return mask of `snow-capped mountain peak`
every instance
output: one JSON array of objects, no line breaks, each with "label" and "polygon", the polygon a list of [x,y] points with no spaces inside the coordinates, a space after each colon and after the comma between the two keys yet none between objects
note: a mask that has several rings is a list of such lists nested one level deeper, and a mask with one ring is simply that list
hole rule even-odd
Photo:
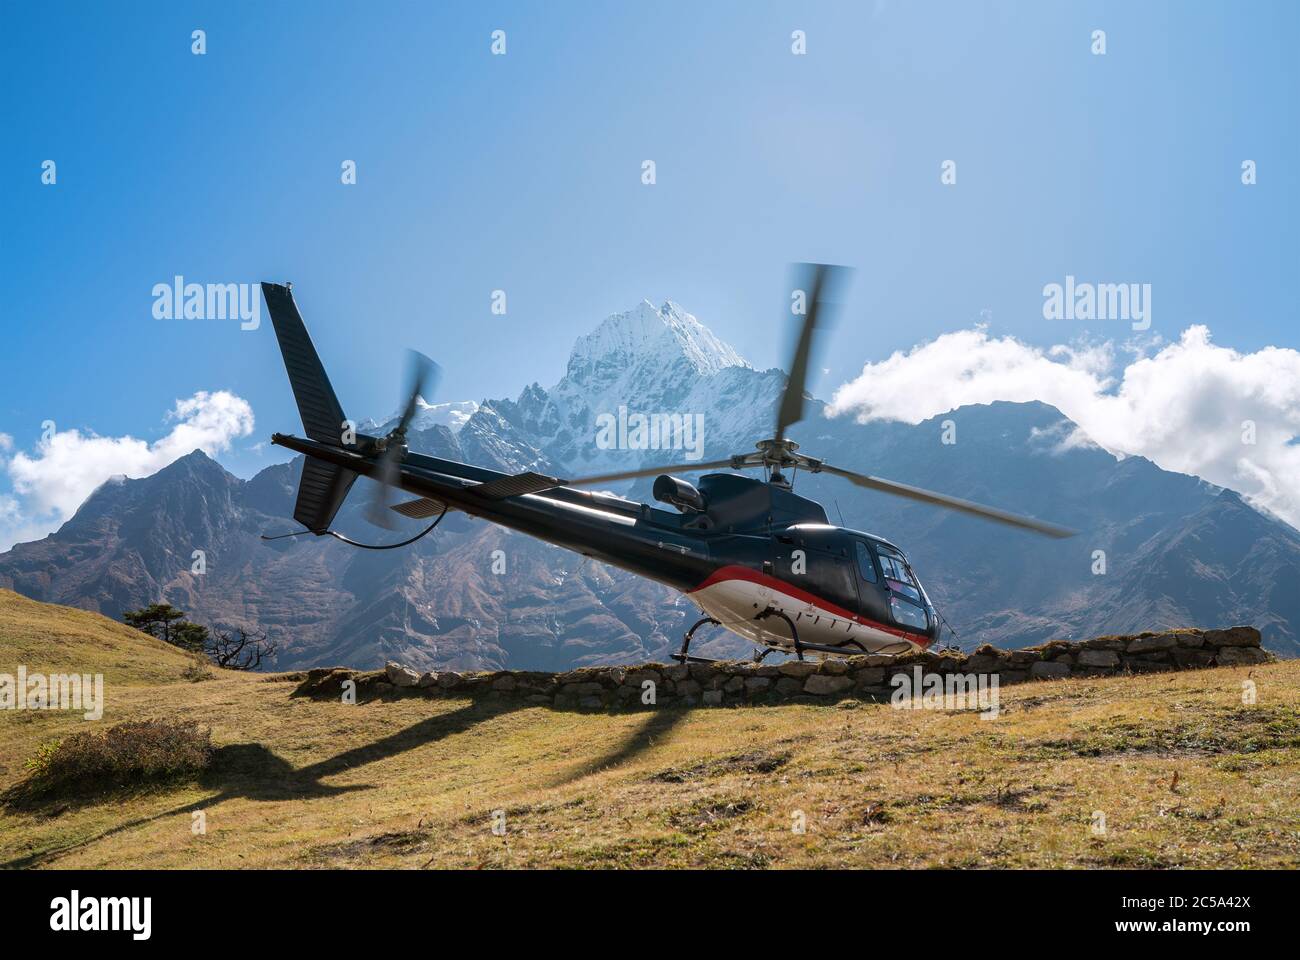
[{"label": "snow-capped mountain peak", "polygon": [[[592,332],[576,340],[564,376],[548,390],[535,383],[524,389],[516,400],[494,401],[470,421],[470,428],[494,413],[517,430],[518,449],[508,460],[521,464],[541,457],[570,474],[609,472],[641,465],[646,458],[683,457],[700,458],[701,444],[729,451],[734,443],[751,444],[754,436],[767,428],[783,376],[777,371],[756,371],[731,347],[671,299],[657,306],[647,300],[604,319]],[[691,449],[687,451],[685,434],[644,449],[631,440],[606,436],[608,422],[629,416],[670,417],[692,424]]]},{"label": "snow-capped mountain peak", "polygon": [[[427,430],[435,426],[446,426],[455,434],[480,407],[477,401],[451,401],[431,404],[425,401],[423,397],[417,397],[416,410],[410,429],[417,431]],[[361,422],[359,429],[364,433],[377,433],[384,432],[397,422],[402,412],[400,408],[383,420],[368,419]]]},{"label": "snow-capped mountain peak", "polygon": [[731,366],[749,367],[748,363],[728,344],[720,340],[707,328],[675,302],[666,300],[659,308],[646,299],[630,310],[609,316],[591,333],[578,338],[570,355],[568,373],[571,377],[593,367],[625,367],[647,357],[660,356],[666,363],[683,356],[699,375],[711,375]]}]

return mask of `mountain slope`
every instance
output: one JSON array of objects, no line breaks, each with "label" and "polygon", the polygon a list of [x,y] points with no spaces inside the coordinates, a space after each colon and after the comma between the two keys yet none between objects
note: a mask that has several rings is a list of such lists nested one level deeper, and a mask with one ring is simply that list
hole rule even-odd
[{"label": "mountain slope", "polygon": [[0,589],[0,672],[12,674],[21,664],[32,673],[54,674],[59,673],[104,674],[106,684],[150,684],[176,682],[194,660],[178,649],[137,630],[93,612],[35,601],[8,590]]},{"label": "mountain slope", "polygon": [[[396,658],[423,668],[546,668],[666,657],[695,613],[693,605],[664,588],[460,514],[451,514],[433,535],[404,550],[374,554],[319,537],[262,542],[259,534],[288,532],[300,462],[272,466],[244,483],[197,451],[149,478],[105,483],[57,533],[0,555],[0,584],[35,598],[86,607],[116,618],[126,609],[164,597],[207,624],[263,629],[280,644],[276,668],[334,664],[368,667]],[[1269,650],[1300,655],[1300,533],[1197,478],[1164,471],[1141,457],[1118,458],[1088,442],[1057,409],[1040,403],[998,403],[966,407],[915,425],[824,418],[818,401],[792,433],[807,452],[840,465],[1072,525],[1081,536],[1058,542],[855,487],[825,475],[797,475],[796,490],[824,503],[831,518],[901,544],[964,648],[986,642],[1013,648],[1053,639],[1205,623],[1250,623],[1259,627]],[[416,420],[412,449],[516,473],[531,469],[562,476],[729,456],[767,435],[784,378],[779,370],[756,371],[676,304],[643,305],[609,318],[575,345],[563,377],[549,390],[533,382],[517,398],[430,407],[425,429]],[[597,443],[599,418],[622,408],[631,413],[680,415],[702,426],[697,450]],[[372,485],[361,479],[338,517],[336,528],[363,542],[399,539],[366,524],[362,516]],[[723,632],[704,632],[697,647],[703,655],[743,655],[747,645]],[[620,491],[649,500],[649,477]],[[204,551],[206,573],[192,574],[194,550]]]},{"label": "mountain slope", "polygon": [[[274,665],[282,669],[327,663],[380,664],[391,657],[422,667],[472,668],[508,664],[553,667],[664,656],[686,615],[668,590],[540,542],[452,514],[433,535],[404,550],[378,553],[355,550],[326,537],[263,541],[259,534],[293,529],[288,521],[302,461],[272,467],[243,483],[197,451],[151,477],[105,485],[58,533],[0,556],[0,584],[37,599],[83,607],[118,619],[124,610],[165,598],[205,624],[263,630],[280,646]],[[339,516],[335,527],[365,541],[394,537],[367,525],[362,516],[371,487],[362,480]],[[461,458],[444,434],[413,436],[413,441]],[[493,574],[494,550],[504,550],[506,573]],[[192,552],[204,551],[205,573],[193,574]]]}]

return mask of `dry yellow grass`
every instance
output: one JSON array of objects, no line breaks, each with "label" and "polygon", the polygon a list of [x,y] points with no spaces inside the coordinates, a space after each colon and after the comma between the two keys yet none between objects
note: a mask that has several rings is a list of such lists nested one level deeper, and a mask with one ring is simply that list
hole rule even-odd
[{"label": "dry yellow grass", "polygon": [[70,607],[38,602],[6,589],[0,589],[0,671],[12,672],[18,662],[46,673],[75,672],[99,672],[104,674],[106,684],[134,684],[172,680],[193,660],[188,654],[125,625],[94,613]]},{"label": "dry yellow grass", "polygon": [[[1300,864],[1300,662],[1165,675],[1027,684],[1002,690],[1003,716],[901,710],[861,703],[586,714],[489,702],[412,699],[354,705],[293,698],[294,682],[224,673],[199,684],[178,679],[186,658],[157,668],[171,679],[110,683],[104,723],[158,716],[192,719],[211,727],[219,761],[205,780],[175,788],[5,813],[0,819],[0,863],[10,866],[99,867],[392,867],[703,866],[1293,867]],[[86,724],[67,713],[0,714],[0,789],[12,785],[38,746]],[[0,671],[14,660],[7,618],[0,607]],[[1258,703],[1242,704],[1242,681],[1256,684]],[[492,833],[493,812],[504,811],[505,836]],[[38,649],[28,647],[28,668],[42,668]],[[1104,836],[1092,831],[1097,810],[1106,816]],[[192,832],[196,811],[206,818],[206,834]],[[791,830],[801,815],[807,832]]]}]

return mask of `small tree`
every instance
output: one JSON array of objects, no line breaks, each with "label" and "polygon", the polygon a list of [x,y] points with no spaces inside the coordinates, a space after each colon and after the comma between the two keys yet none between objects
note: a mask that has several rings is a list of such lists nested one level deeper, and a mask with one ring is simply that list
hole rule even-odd
[{"label": "small tree", "polygon": [[177,621],[183,621],[185,613],[168,603],[154,603],[137,610],[124,612],[123,619],[126,624],[165,642],[172,643]]},{"label": "small tree", "polygon": [[181,621],[173,626],[171,643],[185,650],[198,653],[205,652],[211,640],[208,628],[199,624],[187,621]]},{"label": "small tree", "polygon": [[241,627],[232,632],[226,631],[218,631],[208,637],[204,651],[218,667],[236,670],[256,670],[265,658],[274,656],[277,645],[268,640],[265,633],[251,634]]},{"label": "small tree", "polygon": [[231,631],[210,631],[208,627],[186,620],[184,612],[167,603],[156,603],[137,610],[124,612],[123,617],[125,623],[169,644],[190,652],[207,656],[217,667],[245,671],[258,669],[264,660],[274,656],[277,646],[268,640],[265,633],[250,633],[241,627]]}]

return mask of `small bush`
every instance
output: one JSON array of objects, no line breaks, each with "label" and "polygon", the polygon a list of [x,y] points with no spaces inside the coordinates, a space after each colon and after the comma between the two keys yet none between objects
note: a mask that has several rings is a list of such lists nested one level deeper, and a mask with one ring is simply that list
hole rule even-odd
[{"label": "small bush", "polygon": [[120,723],[103,732],[75,734],[40,748],[35,756],[28,761],[29,777],[6,793],[5,800],[8,804],[60,794],[94,791],[98,792],[195,776],[209,765],[213,752],[209,730],[189,721],[146,720]]},{"label": "small bush", "polygon": [[211,679],[215,675],[204,657],[194,657],[191,662],[181,673],[182,679],[192,682],[200,682]]},{"label": "small bush", "polygon": [[48,766],[54,753],[62,741],[52,741],[38,747],[36,754],[27,760],[25,765],[34,777],[44,771]]}]

